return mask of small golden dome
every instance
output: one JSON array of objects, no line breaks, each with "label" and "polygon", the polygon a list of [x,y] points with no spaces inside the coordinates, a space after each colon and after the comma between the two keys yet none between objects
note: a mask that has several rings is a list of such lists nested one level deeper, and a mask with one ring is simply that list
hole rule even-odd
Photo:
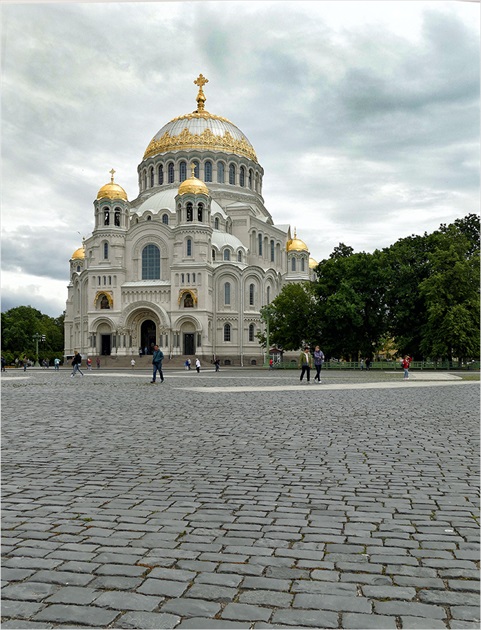
[{"label": "small golden dome", "polygon": [[308,248],[306,244],[301,240],[297,238],[297,235],[295,230],[294,232],[294,238],[289,240],[287,243],[286,248],[288,252],[291,251],[308,251]]},{"label": "small golden dome", "polygon": [[309,268],[311,269],[315,269],[318,265],[318,263],[314,258],[310,257],[309,260]]},{"label": "small golden dome", "polygon": [[85,259],[85,251],[83,246],[74,251],[71,258],[73,260],[81,260]]},{"label": "small golden dome", "polygon": [[180,185],[178,190],[178,194],[181,195],[189,193],[194,194],[200,194],[209,195],[209,191],[205,183],[201,180],[195,177],[194,173],[195,165],[191,165],[192,171],[191,177],[183,181]]},{"label": "small golden dome", "polygon": [[127,194],[125,190],[119,185],[114,182],[114,175],[115,171],[113,169],[110,171],[111,175],[111,181],[103,186],[99,191],[97,195],[98,200],[106,198],[114,200],[115,199],[121,199],[127,201]]}]

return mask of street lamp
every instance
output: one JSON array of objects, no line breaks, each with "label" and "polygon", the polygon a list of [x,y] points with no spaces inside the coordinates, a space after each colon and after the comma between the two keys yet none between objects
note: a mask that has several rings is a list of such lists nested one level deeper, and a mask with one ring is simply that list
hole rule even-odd
[{"label": "street lamp", "polygon": [[32,337],[36,344],[36,358],[34,363],[34,367],[39,367],[38,345],[39,341],[44,342],[46,341],[46,336],[38,333],[35,333]]},{"label": "street lamp", "polygon": [[266,351],[265,366],[269,366],[269,361],[270,339],[270,317],[271,313],[273,313],[275,309],[270,305],[268,305],[263,308],[263,315],[265,316],[266,324]]}]

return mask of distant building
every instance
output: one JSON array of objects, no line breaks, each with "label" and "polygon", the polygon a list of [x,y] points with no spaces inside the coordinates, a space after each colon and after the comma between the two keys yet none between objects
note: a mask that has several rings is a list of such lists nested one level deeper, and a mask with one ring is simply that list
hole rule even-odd
[{"label": "distant building", "polygon": [[263,169],[249,140],[234,124],[205,110],[204,78],[201,74],[194,83],[199,87],[196,111],[174,119],[162,127],[149,144],[138,168],[139,196],[130,202],[126,192],[114,179],[114,169],[109,183],[101,187],[94,202],[95,225],[92,234],[72,255],[65,318],[65,355],[71,355],[76,348],[83,354],[129,356],[159,344],[167,356],[195,355],[208,359],[215,355],[224,364],[243,365],[260,364],[265,357],[256,335],[263,327],[259,310],[277,296],[286,283],[309,280],[316,262],[309,258],[308,246],[286,225],[275,225],[262,199]]}]

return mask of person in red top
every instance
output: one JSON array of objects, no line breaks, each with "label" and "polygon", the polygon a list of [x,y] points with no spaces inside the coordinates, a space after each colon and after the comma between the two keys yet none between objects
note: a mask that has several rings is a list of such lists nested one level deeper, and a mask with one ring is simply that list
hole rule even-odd
[{"label": "person in red top", "polygon": [[404,379],[408,379],[409,377],[409,368],[412,361],[412,357],[411,359],[407,354],[401,362],[401,366],[403,367],[404,371]]}]

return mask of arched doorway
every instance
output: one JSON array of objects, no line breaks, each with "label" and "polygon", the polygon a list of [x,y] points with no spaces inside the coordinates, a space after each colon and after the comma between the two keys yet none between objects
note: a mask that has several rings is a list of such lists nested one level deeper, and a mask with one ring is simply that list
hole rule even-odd
[{"label": "arched doorway", "polygon": [[146,347],[148,354],[152,354],[154,345],[157,343],[156,336],[156,324],[151,320],[145,320],[141,325],[141,346],[144,353]]}]

